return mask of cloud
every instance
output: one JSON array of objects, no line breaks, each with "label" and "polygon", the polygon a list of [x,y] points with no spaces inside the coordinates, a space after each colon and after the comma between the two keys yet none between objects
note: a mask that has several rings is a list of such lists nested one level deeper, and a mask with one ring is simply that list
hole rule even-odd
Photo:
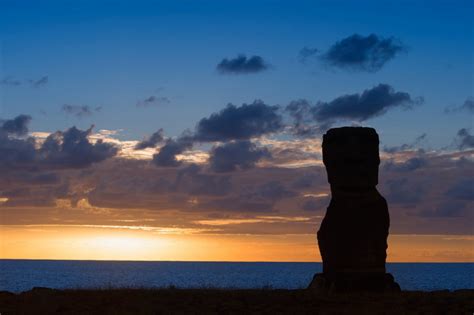
[{"label": "cloud", "polygon": [[28,82],[29,82],[31,86],[36,88],[41,87],[45,85],[49,82],[49,80],[48,76],[44,76],[39,79],[35,80],[33,79],[29,79]]},{"label": "cloud", "polygon": [[[282,130],[284,126],[281,115],[278,112],[280,107],[267,105],[259,100],[257,100],[250,104],[244,104],[238,107],[232,104],[228,104],[225,108],[220,111],[200,120],[196,126],[194,132],[188,132],[174,140],[170,139],[161,147],[160,152],[153,156],[153,161],[155,165],[165,167],[176,167],[182,163],[177,160],[176,156],[192,148],[196,142],[225,142],[237,140],[247,140],[254,137],[259,137],[277,131]],[[163,141],[162,136],[158,131],[150,138],[139,143],[136,148],[142,148],[155,146],[159,142]],[[250,158],[250,155],[256,156],[261,151],[255,150],[252,146],[252,152],[248,152],[241,157]],[[216,159],[216,163],[221,163],[220,156],[224,153],[222,148],[217,150],[219,155]],[[227,150],[231,149],[236,150],[235,144],[225,148]],[[240,149],[244,150],[244,143],[239,143]],[[243,161],[243,167],[249,161]],[[221,168],[215,164],[216,170]]]},{"label": "cloud", "polygon": [[247,140],[238,140],[240,141],[226,143],[226,144],[214,147],[211,151],[211,154],[209,160],[210,168],[216,172],[230,172],[239,169],[246,169],[253,168],[257,162],[264,158],[270,158],[270,152],[265,148],[257,148],[255,144]]},{"label": "cloud", "polygon": [[306,198],[301,206],[302,209],[306,211],[320,211],[324,210],[329,206],[330,200],[331,199],[328,195],[323,197],[308,197]]},{"label": "cloud", "polygon": [[261,136],[273,132],[280,131],[284,126],[281,117],[278,112],[278,106],[271,106],[266,104],[259,100],[255,100],[252,104],[244,104],[239,107],[229,103],[224,109],[217,113],[212,114],[210,117],[201,119],[196,126],[195,139],[202,142],[238,140],[243,140]]},{"label": "cloud", "polygon": [[143,140],[136,144],[135,149],[136,150],[142,150],[148,148],[153,148],[164,141],[164,133],[162,128],[159,129],[159,130],[155,132],[149,137]]},{"label": "cloud", "polygon": [[238,197],[231,196],[233,197],[228,197],[216,199],[212,199],[203,203],[199,205],[199,208],[209,210],[223,211],[227,211],[239,213],[264,213],[273,211],[273,204],[270,202],[249,200],[242,196],[236,196]]},{"label": "cloud", "polygon": [[469,149],[474,148],[474,135],[472,135],[468,129],[464,128],[461,128],[457,133],[456,142],[460,150],[461,149]]},{"label": "cloud", "polygon": [[387,197],[389,203],[404,204],[416,204],[422,199],[423,195],[423,191],[422,186],[409,180],[408,178],[402,178],[398,179],[394,179],[386,181],[386,185],[388,188],[388,192]]},{"label": "cloud", "polygon": [[316,56],[316,54],[320,52],[319,49],[315,48],[303,47],[299,52],[298,56],[298,60],[302,63],[306,63],[307,60]]},{"label": "cloud", "polygon": [[94,163],[99,162],[116,155],[118,149],[110,143],[105,143],[100,139],[93,143],[91,143],[88,138],[93,128],[83,131],[73,127],[65,131],[58,131],[47,136],[41,146],[34,137],[24,137],[28,132],[28,127],[31,117],[27,115],[20,115],[13,119],[3,121],[0,130],[0,167],[8,170],[19,169],[43,170],[48,169],[83,168],[89,166]]},{"label": "cloud", "polygon": [[101,106],[100,106],[93,108],[87,105],[81,105],[83,106],[77,105],[65,104],[63,105],[62,105],[61,109],[64,113],[75,116],[78,118],[82,118],[87,116],[91,116],[94,112],[100,112],[102,108]]},{"label": "cloud", "polygon": [[363,36],[358,34],[354,34],[335,43],[320,57],[322,61],[331,66],[347,70],[373,72],[379,71],[386,63],[402,52],[406,50],[403,44],[398,40],[392,37],[388,38],[384,38],[375,34],[371,34],[367,36]]},{"label": "cloud", "polygon": [[274,181],[267,182],[261,185],[253,192],[248,195],[253,196],[257,198],[262,198],[274,202],[282,199],[289,198],[296,196],[297,194],[296,192],[288,189],[280,182],[276,180],[272,180]]},{"label": "cloud", "polygon": [[245,213],[273,212],[276,202],[296,196],[296,192],[287,189],[283,184],[276,180],[266,182],[257,186],[253,185],[244,187],[239,194],[222,198],[215,198],[203,203],[198,206],[201,209],[227,211]]},{"label": "cloud", "polygon": [[291,127],[293,134],[297,136],[310,136],[320,132],[322,128],[314,125],[314,119],[312,111],[314,110],[314,106],[307,100],[303,99],[299,99],[290,102],[283,110],[288,113],[293,120],[293,123]]},{"label": "cloud", "polygon": [[226,175],[214,175],[201,173],[202,168],[195,164],[191,164],[178,171],[175,182],[173,186],[176,191],[184,192],[193,196],[201,196],[205,195],[210,196],[222,196],[231,192],[233,187],[231,181],[231,177]]},{"label": "cloud", "polygon": [[462,179],[455,183],[446,191],[445,195],[448,197],[455,199],[461,200],[474,201],[474,179],[470,178],[468,179]]},{"label": "cloud", "polygon": [[242,54],[235,58],[231,59],[224,58],[217,66],[218,71],[223,74],[245,74],[256,73],[261,72],[268,69],[269,65],[264,61],[262,57],[256,55],[248,58]]},{"label": "cloud", "polygon": [[458,201],[454,201],[443,201],[433,209],[425,209],[419,212],[419,217],[434,218],[456,218],[469,217],[469,214],[466,214],[467,207],[467,202]]},{"label": "cloud", "polygon": [[321,185],[326,183],[325,174],[322,174],[318,172],[319,173],[305,173],[301,176],[296,179],[292,184],[292,187],[299,190],[304,189],[314,188],[317,184]]},{"label": "cloud", "polygon": [[421,157],[412,157],[414,158],[410,158],[403,162],[396,163],[392,161],[388,161],[384,163],[383,168],[386,170],[390,170],[400,172],[411,172],[423,167],[427,166],[427,161],[425,158]]},{"label": "cloud", "polygon": [[19,115],[13,119],[0,121],[0,169],[6,170],[18,168],[24,165],[29,165],[35,158],[36,151],[35,144],[35,139],[31,137],[25,138],[20,138],[28,134],[28,125],[31,120],[31,117],[27,115]]},{"label": "cloud", "polygon": [[13,86],[19,86],[25,83],[28,83],[31,87],[38,88],[44,86],[48,83],[49,80],[48,76],[44,76],[38,79],[36,79],[18,80],[11,76],[7,76],[0,80],[0,85]]},{"label": "cloud", "polygon": [[166,97],[160,96],[155,96],[153,95],[137,102],[136,106],[139,107],[146,107],[163,105],[171,103],[170,99]]},{"label": "cloud", "polygon": [[8,134],[11,134],[19,136],[23,136],[27,134],[28,132],[28,124],[29,124],[31,120],[31,116],[27,115],[20,115],[10,120],[0,121],[1,127],[0,125],[0,130]]},{"label": "cloud", "polygon": [[[338,97],[329,102],[319,102],[314,106],[308,101],[303,99],[291,102],[283,109],[289,114],[293,121],[292,130],[295,135],[309,135],[322,132],[327,129],[337,121],[343,120],[356,121],[364,121],[385,114],[388,110],[399,107],[403,109],[410,109],[415,105],[422,103],[422,98],[413,99],[409,93],[394,90],[389,84],[380,84],[372,88],[364,90],[362,93],[349,94]],[[313,125],[316,121],[317,125]]]},{"label": "cloud", "polygon": [[89,141],[88,137],[91,133],[93,127],[84,131],[80,130],[75,127],[72,127],[65,131],[58,131],[48,136],[41,147],[38,151],[39,158],[41,162],[53,168],[83,168],[112,157],[117,154],[117,148],[109,143],[105,143],[100,139],[94,144]]},{"label": "cloud", "polygon": [[6,132],[0,132],[0,168],[4,173],[4,170],[11,170],[24,167],[29,167],[35,160],[36,156],[35,139],[31,137],[24,139],[19,139],[12,137]]},{"label": "cloud", "polygon": [[[196,221],[208,219],[217,213],[227,220],[246,220],[250,223],[230,224],[220,227],[219,233],[242,234],[290,233],[303,234],[314,233],[328,204],[329,187],[325,169],[321,165],[280,167],[274,165],[273,161],[261,160],[260,167],[247,171],[215,172],[206,164],[184,164],[169,168],[157,167],[145,160],[116,157],[86,169],[54,168],[35,162],[28,168],[1,170],[0,183],[0,206],[8,222],[36,223],[59,222],[80,222],[118,225],[116,221],[136,220],[138,225],[152,226],[156,224],[189,229],[195,227]],[[414,151],[381,154],[384,161],[394,161],[398,164],[415,157],[423,157],[428,162],[415,175],[381,168],[379,190],[388,199],[391,218],[391,234],[469,234],[472,229],[469,212],[472,200],[466,200],[472,193],[460,189],[469,185],[469,180],[472,175],[472,163],[468,160],[473,152],[467,151],[439,152],[429,151],[420,156]],[[284,217],[314,217],[311,221],[295,225],[282,222],[261,222],[251,223],[265,212]],[[319,139],[305,140],[294,145],[306,150],[320,150]],[[91,206],[83,211],[80,205],[70,211],[79,200],[86,200]],[[268,146],[262,140],[255,141],[256,145]],[[98,138],[92,133],[89,138],[92,143]],[[37,217],[37,207],[41,207],[42,217]],[[37,140],[36,144],[39,148],[43,138]],[[286,148],[287,140],[279,140]],[[22,209],[22,217],[14,216]],[[183,159],[178,154],[178,162]],[[449,203],[454,210],[449,210]],[[69,208],[62,205],[71,204]]]},{"label": "cloud", "polygon": [[182,164],[177,160],[176,155],[180,154],[187,150],[192,148],[193,144],[193,140],[188,137],[184,136],[175,140],[173,139],[168,139],[165,144],[165,145],[161,147],[159,152],[153,155],[152,161],[156,166],[163,167],[176,167]]},{"label": "cloud", "polygon": [[406,144],[406,143],[399,146],[394,146],[390,147],[384,146],[382,150],[388,153],[393,153],[406,151],[411,150],[417,147],[423,143],[426,139],[428,134],[424,133],[419,136],[411,143]]},{"label": "cloud", "polygon": [[19,80],[15,80],[12,76],[8,76],[0,80],[0,85],[13,86],[17,86],[21,85],[21,81]]},{"label": "cloud", "polygon": [[447,113],[452,113],[456,112],[465,111],[468,113],[474,113],[474,98],[470,97],[468,98],[467,98],[463,104],[459,106],[452,106],[445,108],[444,112]]},{"label": "cloud", "polygon": [[389,84],[380,84],[372,88],[365,90],[360,94],[350,94],[341,96],[328,103],[324,102],[319,103],[312,109],[315,119],[319,122],[328,122],[339,119],[353,120],[362,121],[382,115],[388,110],[396,107],[400,107],[404,109],[411,109],[418,101],[413,100],[409,94],[405,92],[396,92]]}]

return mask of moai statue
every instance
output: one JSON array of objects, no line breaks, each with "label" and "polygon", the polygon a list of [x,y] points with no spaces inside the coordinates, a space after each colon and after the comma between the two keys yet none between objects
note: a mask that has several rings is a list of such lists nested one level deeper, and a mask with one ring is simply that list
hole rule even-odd
[{"label": "moai statue", "polygon": [[323,161],[326,168],[332,196],[330,203],[317,235],[319,247],[323,262],[323,273],[315,275],[310,287],[318,290],[339,292],[348,291],[374,291],[383,292],[401,290],[391,275],[386,273],[385,268],[387,241],[389,230],[389,213],[386,201],[375,188],[378,183],[378,168],[380,163],[379,152],[379,139],[375,129],[362,127],[343,127],[331,129],[323,136]]}]

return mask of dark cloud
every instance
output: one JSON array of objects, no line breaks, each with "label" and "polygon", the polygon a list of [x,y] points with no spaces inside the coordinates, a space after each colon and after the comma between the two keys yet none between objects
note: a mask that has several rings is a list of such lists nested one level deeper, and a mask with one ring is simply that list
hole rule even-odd
[{"label": "dark cloud", "polygon": [[0,121],[0,169],[8,169],[17,168],[31,163],[35,158],[36,151],[34,138],[30,137],[26,138],[17,138],[28,134],[28,125],[31,120],[31,117],[27,115],[19,115],[13,119]]},{"label": "dark cloud", "polygon": [[283,127],[282,117],[278,114],[279,107],[267,105],[259,100],[257,100],[250,104],[244,104],[240,107],[230,104],[219,112],[211,115],[210,117],[201,119],[196,126],[195,140],[204,142],[238,140],[248,139],[281,130]]},{"label": "dark cloud", "polygon": [[31,137],[23,139],[19,139],[11,136],[6,132],[0,130],[0,169],[10,169],[15,169],[23,167],[29,167],[35,161],[36,155],[35,139]]},{"label": "dark cloud", "polygon": [[413,99],[409,93],[396,91],[389,84],[380,84],[370,89],[367,89],[361,93],[343,95],[329,102],[319,102],[313,106],[309,101],[302,99],[290,102],[283,110],[289,114],[293,122],[291,127],[294,135],[305,136],[323,132],[336,122],[341,120],[358,121],[364,121],[385,114],[388,110],[399,107],[403,109],[410,109],[414,106],[423,102],[422,98]]},{"label": "dark cloud", "polygon": [[474,113],[474,98],[470,97],[466,99],[466,100],[462,105],[458,106],[452,106],[448,107],[443,111],[446,113],[451,113],[456,112],[465,111],[468,113]]},{"label": "dark cloud", "polygon": [[383,166],[384,170],[389,170],[399,172],[409,172],[414,171],[420,168],[427,166],[427,161],[425,158],[421,157],[414,157],[409,159],[404,162],[398,163],[396,163],[392,161],[387,161]]},{"label": "dark cloud", "polygon": [[[237,140],[245,140],[281,130],[284,126],[281,115],[278,112],[280,107],[267,105],[261,101],[257,100],[250,104],[244,104],[240,107],[230,104],[219,112],[213,114],[209,117],[201,119],[196,126],[194,134],[189,132],[175,140],[169,139],[160,150],[160,152],[154,155],[153,161],[156,166],[175,167],[181,164],[176,158],[176,155],[180,154],[187,150],[191,149],[196,142],[212,142],[216,141],[225,142]],[[229,146],[217,149],[217,155],[211,168],[217,171],[224,171],[225,168],[234,169],[238,166],[244,168],[248,166],[250,167],[262,157],[268,155],[268,152],[256,149],[252,143],[249,148],[245,147],[245,142],[237,144],[229,144]],[[222,159],[229,150],[239,151],[243,159],[241,163]],[[144,145],[152,145],[145,140]],[[156,139],[160,138],[158,133]],[[255,162],[251,161],[256,158]]]},{"label": "dark cloud", "polygon": [[469,149],[474,148],[474,135],[472,135],[468,129],[464,128],[461,128],[457,133],[456,143],[460,150],[461,149]]},{"label": "dark cloud", "polygon": [[403,92],[396,92],[389,84],[380,84],[372,88],[366,90],[359,94],[350,94],[341,96],[329,102],[319,102],[312,110],[315,120],[323,123],[341,119],[344,120],[353,120],[362,121],[382,115],[388,110],[393,108],[400,107],[404,109],[411,109],[413,105],[422,101],[420,100],[413,100],[409,93]]},{"label": "dark cloud", "polygon": [[0,80],[0,85],[13,86],[17,86],[21,85],[21,81],[15,79],[11,76],[8,76]]},{"label": "dark cloud", "polygon": [[155,132],[149,137],[141,141],[135,146],[135,150],[140,150],[148,148],[153,148],[164,141],[164,135],[163,130],[161,127],[159,130]]},{"label": "dark cloud", "polygon": [[153,96],[149,96],[149,97],[137,102],[136,106],[139,107],[145,107],[162,105],[171,103],[170,99],[166,97],[161,96],[157,96],[151,95]]},{"label": "dark cloud", "polygon": [[469,217],[469,214],[465,212],[467,212],[467,203],[465,202],[452,200],[450,201],[446,201],[442,202],[433,209],[424,209],[418,213],[418,216],[426,218],[454,218]]},{"label": "dark cloud", "polygon": [[72,127],[65,131],[58,131],[48,136],[38,152],[39,158],[41,162],[53,168],[81,168],[89,166],[94,163],[100,162],[116,155],[117,151],[116,147],[109,143],[104,143],[101,139],[95,143],[91,143],[88,138],[92,131],[92,127],[84,131],[80,130],[75,127]]},{"label": "dark cloud", "polygon": [[298,60],[302,63],[306,63],[307,60],[316,56],[316,54],[320,52],[317,48],[316,48],[305,47],[301,49],[298,55]]},{"label": "dark cloud", "polygon": [[464,179],[460,180],[452,185],[446,192],[445,195],[450,198],[461,200],[463,200],[474,201],[474,179],[470,178],[468,179]]},{"label": "dark cloud", "polygon": [[262,198],[274,202],[282,199],[289,198],[293,197],[297,195],[294,191],[288,189],[280,182],[275,180],[263,184],[258,187],[255,191],[250,193],[249,196],[251,198]]},{"label": "dark cloud", "polygon": [[329,206],[330,200],[330,196],[327,196],[323,197],[311,197],[305,198],[305,200],[301,206],[302,209],[306,211],[321,211],[325,209]]},{"label": "dark cloud", "polygon": [[48,76],[44,76],[36,80],[32,79],[29,79],[28,82],[29,82],[31,86],[36,88],[41,87],[45,85],[49,82],[49,80]]},{"label": "dark cloud", "polygon": [[28,115],[20,115],[13,119],[9,120],[3,121],[0,130],[0,167],[11,170],[28,169],[34,170],[80,168],[86,167],[94,163],[99,162],[116,155],[118,149],[111,144],[99,140],[95,143],[91,143],[88,138],[93,128],[83,131],[73,127],[65,131],[58,131],[48,136],[42,145],[38,145],[34,137],[22,137],[28,133],[28,124],[31,119]]},{"label": "dark cloud", "polygon": [[390,147],[384,146],[382,150],[388,153],[393,153],[406,151],[411,150],[421,145],[425,141],[427,137],[427,133],[424,133],[419,136],[411,143],[403,144],[399,146],[394,146]]},{"label": "dark cloud", "polygon": [[319,173],[306,173],[299,177],[292,183],[292,187],[296,189],[304,189],[313,188],[318,184],[324,184],[326,180],[325,175],[321,174],[321,172],[317,172]]},{"label": "dark cloud", "polygon": [[417,183],[415,183],[406,178],[387,180],[386,184],[388,191],[386,197],[389,203],[400,204],[416,204],[422,199],[424,191],[423,192],[422,186]]},{"label": "dark cloud", "polygon": [[256,186],[252,185],[243,187],[237,196],[231,196],[223,198],[217,198],[209,201],[199,206],[200,208],[207,209],[211,209],[225,211],[233,211],[245,213],[246,212],[274,212],[274,207],[276,202],[286,198],[294,197],[296,193],[288,189],[281,183],[277,181],[270,181]]},{"label": "dark cloud", "polygon": [[31,87],[38,88],[43,86],[47,84],[49,80],[48,76],[44,76],[38,79],[34,79],[20,80],[15,79],[11,76],[8,76],[0,80],[0,85],[15,86],[19,86],[23,84],[24,83],[28,83]]},{"label": "dark cloud", "polygon": [[227,211],[241,213],[264,213],[273,212],[273,203],[264,201],[258,201],[249,200],[244,196],[236,196],[238,197],[231,196],[233,197],[228,197],[216,199],[212,199],[203,203],[199,205],[199,208],[209,210],[223,211]]},{"label": "dark cloud", "polygon": [[232,188],[231,177],[226,175],[222,176],[218,175],[205,174],[201,173],[202,169],[201,167],[195,164],[191,164],[178,171],[174,187],[175,191],[185,192],[186,193],[193,196],[200,196],[204,195],[213,196],[222,196],[231,192]]},{"label": "dark cloud", "polygon": [[304,99],[300,99],[291,102],[285,107],[284,111],[288,113],[293,120],[292,129],[293,134],[300,136],[310,136],[321,131],[321,126],[315,126],[313,114],[314,106],[311,105],[310,102]]},{"label": "dark cloud", "polygon": [[65,104],[63,105],[62,105],[61,109],[64,113],[78,117],[78,118],[82,118],[87,116],[91,116],[94,112],[100,112],[102,108],[101,106],[100,106],[93,108],[87,105],[77,105]]},{"label": "dark cloud", "polygon": [[349,70],[358,71],[376,72],[382,68],[386,63],[397,55],[405,50],[404,44],[392,37],[388,38],[384,38],[375,34],[371,34],[367,36],[363,36],[358,34],[354,34],[335,43],[321,56],[321,60],[331,66]]},{"label": "dark cloud", "polygon": [[60,182],[60,177],[57,173],[47,172],[42,172],[44,173],[36,174],[31,174],[28,178],[28,183],[35,185],[45,185],[56,184]]},{"label": "dark cloud", "polygon": [[165,145],[161,147],[159,152],[153,155],[152,161],[156,166],[165,167],[175,167],[181,165],[181,162],[177,160],[176,155],[180,154],[187,150],[191,149],[193,145],[193,141],[190,137],[184,136],[175,140],[173,139],[168,139],[165,144]]},{"label": "dark cloud", "polygon": [[227,172],[234,171],[237,169],[248,169],[254,167],[257,162],[264,158],[270,158],[270,152],[265,148],[257,148],[255,144],[247,140],[240,140],[235,142],[230,142],[213,148],[210,155],[209,162],[211,169],[216,172]]},{"label": "dark cloud", "polygon": [[28,124],[29,124],[31,120],[31,116],[27,115],[20,115],[10,120],[1,121],[0,119],[0,131],[2,131],[8,134],[12,134],[18,136],[23,136],[27,134],[28,132]]},{"label": "dark cloud", "polygon": [[268,69],[269,65],[264,61],[262,57],[256,55],[248,58],[242,54],[235,58],[231,59],[224,58],[217,66],[218,71],[223,74],[247,74],[261,72]]}]

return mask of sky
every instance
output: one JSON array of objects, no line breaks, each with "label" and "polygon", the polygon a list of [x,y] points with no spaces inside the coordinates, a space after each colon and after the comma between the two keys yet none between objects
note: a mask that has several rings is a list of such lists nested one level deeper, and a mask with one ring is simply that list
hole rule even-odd
[{"label": "sky", "polygon": [[322,135],[333,126],[369,126],[379,133],[381,162],[378,189],[388,201],[391,220],[388,261],[474,261],[473,210],[474,191],[473,68],[474,38],[471,1],[374,1],[0,1],[0,258],[163,260],[290,261],[321,261],[315,237],[331,196],[321,154]]}]

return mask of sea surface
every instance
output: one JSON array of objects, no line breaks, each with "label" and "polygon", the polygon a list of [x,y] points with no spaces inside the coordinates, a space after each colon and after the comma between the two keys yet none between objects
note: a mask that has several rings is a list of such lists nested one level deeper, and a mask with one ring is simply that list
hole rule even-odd
[{"label": "sea surface", "polygon": [[[321,263],[251,262],[150,262],[104,261],[19,260],[0,260],[0,290],[15,292],[25,291],[37,286],[61,289],[66,288],[106,288],[125,287],[144,288],[161,287],[194,288],[276,288],[292,289],[305,288],[311,280],[314,274],[321,271],[322,267]],[[427,291],[447,289],[451,290],[462,289],[474,289],[474,263],[387,263],[387,272],[392,273],[403,290],[422,290]]]}]

